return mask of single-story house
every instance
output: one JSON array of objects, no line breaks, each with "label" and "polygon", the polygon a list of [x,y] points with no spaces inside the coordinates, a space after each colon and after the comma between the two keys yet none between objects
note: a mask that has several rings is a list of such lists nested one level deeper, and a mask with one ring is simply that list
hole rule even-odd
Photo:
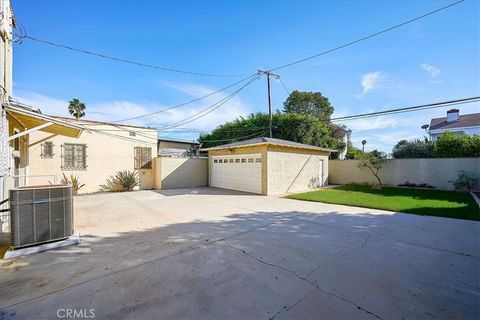
[{"label": "single-story house", "polygon": [[50,116],[50,118],[70,124],[80,126],[86,129],[77,136],[67,136],[45,131],[35,131],[25,137],[26,141],[28,157],[28,166],[25,171],[25,178],[19,177],[15,180],[17,185],[39,185],[53,183],[59,183],[64,173],[68,177],[73,174],[79,178],[80,183],[85,184],[79,193],[94,192],[100,190],[100,185],[105,184],[107,178],[122,170],[138,170],[140,177],[140,189],[154,189],[153,157],[157,154],[157,130],[153,128],[81,119],[68,118],[55,116]]},{"label": "single-story house", "polygon": [[191,156],[193,150],[198,150],[200,147],[200,143],[192,141],[188,141],[176,139],[164,138],[158,138],[158,156],[180,157],[184,157]]},{"label": "single-story house", "polygon": [[209,186],[268,195],[282,194],[303,191],[320,187],[328,184],[328,161],[330,153],[337,151],[335,150],[278,139],[262,137],[203,149],[208,152],[209,160]]},{"label": "single-story house", "polygon": [[451,132],[455,134],[462,135],[467,135],[471,136],[475,135],[480,135],[480,113],[469,114],[461,115],[459,109],[452,109],[447,111],[447,117],[437,118],[431,119],[429,127],[429,133],[431,141],[436,141],[437,138],[446,132]]}]

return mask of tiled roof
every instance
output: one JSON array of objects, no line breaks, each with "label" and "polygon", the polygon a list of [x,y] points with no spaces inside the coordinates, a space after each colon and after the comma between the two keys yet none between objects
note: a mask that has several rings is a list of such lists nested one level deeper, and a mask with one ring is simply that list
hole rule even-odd
[{"label": "tiled roof", "polygon": [[437,118],[431,119],[430,126],[429,130],[449,129],[465,127],[480,126],[480,113],[476,113],[472,114],[460,115],[458,121],[448,122],[446,121],[447,117]]},{"label": "tiled roof", "polygon": [[256,138],[237,142],[236,142],[218,146],[209,148],[201,149],[204,150],[215,150],[228,149],[242,147],[252,146],[256,145],[267,144],[299,148],[315,150],[330,152],[336,152],[336,150],[314,146],[281,139],[262,137]]}]

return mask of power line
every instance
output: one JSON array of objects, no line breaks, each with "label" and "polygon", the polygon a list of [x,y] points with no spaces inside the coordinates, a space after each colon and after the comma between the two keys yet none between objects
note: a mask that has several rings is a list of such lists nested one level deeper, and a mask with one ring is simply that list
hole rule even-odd
[{"label": "power line", "polygon": [[408,107],[387,110],[375,112],[354,115],[334,118],[332,118],[328,121],[334,122],[360,119],[379,116],[391,114],[395,114],[416,111],[444,107],[464,104],[478,102],[480,101],[480,96],[474,96],[476,97],[465,98],[434,103],[419,105]]},{"label": "power line", "polygon": [[114,123],[123,122],[131,120],[134,120],[146,117],[171,110],[182,107],[187,105],[204,99],[226,90],[254,77],[258,73],[254,73],[254,74],[233,83],[229,85],[218,90],[212,92],[208,94],[192,100],[164,109],[159,110],[145,114],[119,120],[113,121]]},{"label": "power line", "polygon": [[291,94],[290,91],[286,86],[282,80],[281,77],[278,77],[278,79],[280,82],[282,86],[285,90],[288,96],[289,95]]},{"label": "power line", "polygon": [[27,39],[52,46],[65,49],[72,51],[115,61],[148,68],[156,69],[168,72],[187,74],[196,76],[213,77],[238,77],[243,76],[240,74],[217,74],[196,72],[166,67],[159,66],[142,62],[120,58],[96,52],[83,49],[77,48],[62,44],[57,43],[50,41],[37,38],[26,34],[20,35],[16,34],[19,40],[16,41],[22,41],[23,39]]},{"label": "power line", "polygon": [[223,105],[241,91],[253,82],[259,79],[260,75],[256,74],[256,76],[252,77],[248,82],[238,89],[226,97],[220,100],[214,104],[182,120],[164,127],[160,127],[159,130],[165,130],[174,128],[194,121],[202,117],[203,117],[217,109]]},{"label": "power line", "polygon": [[466,0],[460,0],[455,2],[424,14],[408,20],[396,25],[387,28],[369,35],[363,37],[355,40],[321,52],[302,59],[291,62],[271,69],[268,71],[274,71],[295,65],[318,57],[344,48],[358,43],[380,35],[401,27],[430,16],[454,6],[460,4]]},{"label": "power line", "polygon": [[[215,131],[216,132],[231,132],[259,130],[264,129],[268,129],[268,125],[264,127],[247,127],[241,128],[243,127],[238,128],[222,129],[203,130],[199,129],[193,129],[183,128],[180,130],[170,131],[173,132],[197,132],[206,133]],[[175,127],[171,130],[176,129]]]},{"label": "power line", "polygon": [[206,141],[197,140],[201,143],[221,142],[226,141],[239,140],[246,139],[250,138],[259,137],[267,133],[267,131],[263,130],[265,131],[254,133],[249,135],[233,138],[226,139],[210,140],[204,140]]}]

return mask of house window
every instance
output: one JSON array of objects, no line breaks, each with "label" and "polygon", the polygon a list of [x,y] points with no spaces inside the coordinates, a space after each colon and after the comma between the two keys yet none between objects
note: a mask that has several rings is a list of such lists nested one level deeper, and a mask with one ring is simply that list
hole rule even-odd
[{"label": "house window", "polygon": [[218,159],[219,163],[223,163],[223,159],[219,159],[219,161]]},{"label": "house window", "polygon": [[75,144],[65,143],[62,147],[62,170],[84,170],[87,168],[86,161],[86,144]]},{"label": "house window", "polygon": [[249,158],[248,161],[248,163],[253,163],[254,161],[254,159],[253,158]]},{"label": "house window", "polygon": [[234,161],[234,159],[229,159],[229,163],[233,163]]},{"label": "house window", "polygon": [[48,141],[41,144],[41,157],[44,158],[52,158],[54,154],[53,153],[53,142],[49,141]]},{"label": "house window", "polygon": [[261,163],[261,158],[257,158],[256,157],[255,162],[260,163]]},{"label": "house window", "polygon": [[136,135],[136,133],[132,131],[129,131],[129,136],[135,137]]},{"label": "house window", "polygon": [[235,159],[235,163],[240,163],[240,159],[236,158],[238,159]]},{"label": "house window", "polygon": [[134,168],[137,169],[151,169],[152,167],[152,148],[142,147],[135,147],[135,155],[134,160],[135,158]]},{"label": "house window", "polygon": [[214,163],[218,163],[218,160],[216,159],[214,159]]},{"label": "house window", "polygon": [[246,163],[246,160],[248,159],[242,158],[241,161],[241,163]]}]

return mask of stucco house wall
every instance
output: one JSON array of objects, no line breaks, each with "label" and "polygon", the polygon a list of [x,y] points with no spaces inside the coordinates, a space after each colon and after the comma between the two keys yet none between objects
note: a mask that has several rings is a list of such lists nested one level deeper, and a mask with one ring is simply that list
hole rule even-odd
[{"label": "stucco house wall", "polygon": [[197,158],[173,157],[158,157],[154,159],[155,175],[155,189],[166,189],[185,188],[204,187],[208,186],[208,160],[204,158],[199,159]]},{"label": "stucco house wall", "polygon": [[[306,191],[323,186],[328,184],[328,153],[326,152],[277,147],[269,145],[267,155],[268,181],[268,189],[267,194],[270,195],[290,193]],[[322,165],[323,171],[320,175],[320,168]]]},{"label": "stucco house wall", "polygon": [[462,127],[458,128],[442,129],[434,130],[430,130],[429,134],[432,141],[436,141],[438,137],[440,137],[443,133],[448,132],[454,133],[455,134],[472,136],[475,135],[480,135],[480,126],[473,126],[471,127],[466,127],[462,128]]},{"label": "stucco house wall", "polygon": [[[91,130],[90,132],[83,132],[79,138],[74,138],[52,135],[45,132],[37,131],[30,134],[28,156],[29,160],[28,172],[30,185],[47,184],[53,180],[55,175],[59,182],[64,172],[68,177],[72,174],[78,176],[81,183],[86,185],[79,191],[82,193],[98,191],[101,184],[105,183],[106,178],[121,170],[134,170],[134,147],[147,147],[152,149],[152,159],[157,153],[157,133],[156,129],[95,123],[79,120],[78,123]],[[86,144],[86,160],[87,168],[83,170],[70,170],[62,169],[62,147],[63,143]],[[140,189],[153,189],[155,184],[154,163],[152,163],[152,169],[140,169]],[[47,141],[53,142],[53,158],[41,158],[42,144]],[[36,175],[50,175],[50,177],[33,177]]]}]

